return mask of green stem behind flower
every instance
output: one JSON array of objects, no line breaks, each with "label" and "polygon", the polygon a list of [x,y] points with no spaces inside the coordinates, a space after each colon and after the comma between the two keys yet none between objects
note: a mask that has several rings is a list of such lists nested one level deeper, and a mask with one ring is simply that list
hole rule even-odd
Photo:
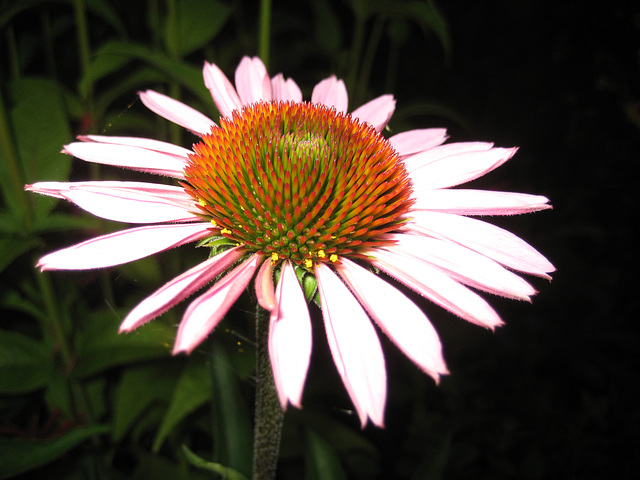
[{"label": "green stem behind flower", "polygon": [[284,414],[279,402],[274,382],[268,349],[269,327],[269,319],[264,309],[257,305],[256,310],[256,389],[255,410],[253,480],[273,480],[275,476]]},{"label": "green stem behind flower", "polygon": [[260,6],[258,52],[258,56],[261,58],[268,71],[269,67],[270,46],[271,22],[271,0],[261,0]]}]

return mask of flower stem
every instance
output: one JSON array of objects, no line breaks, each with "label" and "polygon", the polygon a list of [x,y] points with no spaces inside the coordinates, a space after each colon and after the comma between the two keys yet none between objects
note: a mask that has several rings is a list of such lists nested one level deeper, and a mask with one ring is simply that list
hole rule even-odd
[{"label": "flower stem", "polygon": [[269,69],[270,43],[271,10],[271,0],[261,0],[260,4],[259,23],[259,37],[258,54],[265,66]]},{"label": "flower stem", "polygon": [[284,415],[283,411],[280,405],[275,387],[268,350],[269,319],[264,309],[257,305],[256,310],[256,363],[257,367],[256,378],[255,420],[254,429],[254,443],[253,480],[274,480],[279,451],[281,433]]}]

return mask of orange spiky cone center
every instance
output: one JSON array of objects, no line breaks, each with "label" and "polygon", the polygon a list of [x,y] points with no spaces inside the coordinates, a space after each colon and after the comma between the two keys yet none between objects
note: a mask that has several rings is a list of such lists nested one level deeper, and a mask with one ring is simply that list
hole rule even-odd
[{"label": "orange spiky cone center", "polygon": [[185,171],[184,189],[195,199],[201,216],[212,222],[212,236],[222,236],[250,251],[270,256],[274,264],[285,257],[302,267],[311,268],[314,262],[337,262],[341,256],[365,258],[368,249],[386,244],[383,235],[399,227],[412,203],[411,183],[403,163],[387,140],[367,124],[320,104],[281,102],[259,102],[234,111],[231,118],[225,118],[196,144]]}]

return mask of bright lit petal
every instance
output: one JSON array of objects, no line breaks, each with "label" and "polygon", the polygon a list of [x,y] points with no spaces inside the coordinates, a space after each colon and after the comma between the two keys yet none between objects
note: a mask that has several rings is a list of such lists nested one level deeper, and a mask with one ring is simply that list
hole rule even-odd
[{"label": "bright lit petal", "polygon": [[455,242],[484,255],[509,268],[519,271],[550,279],[549,273],[555,271],[555,267],[540,253],[526,242],[510,232],[489,223],[477,219],[456,215],[434,212],[416,211],[411,213],[413,220],[407,223],[407,228],[418,233],[448,240]]},{"label": "bright lit petal", "polygon": [[465,189],[438,189],[436,190],[414,190],[414,197],[417,201],[412,208],[416,210],[426,210],[463,215],[509,215],[529,213],[552,208],[547,197],[520,193]]},{"label": "bright lit petal", "polygon": [[350,397],[358,413],[363,428],[369,417],[375,425],[382,427],[386,395],[386,368],[380,343],[374,328],[363,309],[348,289],[326,264],[318,263],[315,270],[328,341],[335,364]]},{"label": "bright lit petal", "polygon": [[185,159],[177,156],[137,147],[126,145],[85,142],[74,142],[65,146],[63,152],[69,154],[86,161],[115,166],[183,179],[184,175]]},{"label": "bright lit petal", "polygon": [[442,347],[437,333],[425,314],[410,300],[397,289],[381,278],[343,257],[334,267],[342,277],[372,318],[376,321],[381,330],[417,365],[438,383],[440,375],[448,373],[442,354]]},{"label": "bright lit petal", "polygon": [[236,91],[231,83],[217,65],[205,62],[203,69],[204,84],[209,90],[221,116],[230,117],[233,110],[238,109],[242,107],[242,103]]},{"label": "bright lit petal", "polygon": [[92,239],[70,247],[46,255],[40,259],[37,265],[42,270],[82,270],[108,267],[133,261],[177,246],[204,238],[210,234],[210,223],[184,224],[147,226],[120,231]]},{"label": "bright lit petal", "polygon": [[339,112],[346,113],[348,108],[348,94],[344,83],[342,80],[338,80],[335,76],[332,76],[318,83],[313,89],[311,101],[313,103],[318,103],[333,107]]},{"label": "bright lit petal", "polygon": [[500,166],[513,156],[518,148],[493,148],[489,150],[462,153],[438,159],[412,171],[411,176],[415,190],[446,188],[465,183],[480,177]]},{"label": "bright lit petal", "polygon": [[309,365],[312,347],[312,336],[311,323],[306,300],[290,261],[283,261],[278,286],[276,291],[277,305],[270,313],[269,350],[274,379],[281,405],[284,410],[289,402],[297,408],[301,408],[302,393]]},{"label": "bright lit petal", "polygon": [[197,265],[169,282],[141,302],[129,313],[120,326],[120,332],[129,332],[160,315],[197,291],[236,262],[246,252],[240,247],[234,247]]},{"label": "bright lit petal", "polygon": [[262,61],[257,57],[252,58],[245,56],[242,59],[235,72],[235,82],[238,95],[243,105],[245,105],[259,101],[271,101],[272,97],[271,82],[266,69]]},{"label": "bright lit petal", "polygon": [[157,114],[176,124],[181,126],[200,136],[210,133],[211,127],[215,124],[212,120],[198,111],[170,97],[151,90],[139,93],[140,98],[144,105],[152,111]]},{"label": "bright lit petal", "polygon": [[402,158],[412,155],[431,149],[442,144],[447,138],[446,129],[433,128],[431,129],[418,129],[405,132],[399,133],[390,137],[389,142]]},{"label": "bright lit petal", "polygon": [[377,249],[370,254],[372,263],[390,275],[435,303],[466,320],[472,323],[492,329],[503,323],[497,314],[484,299],[449,276],[423,262],[416,261],[416,258],[402,253],[395,250]]},{"label": "bright lit petal", "polygon": [[189,155],[192,151],[177,145],[152,139],[135,137],[108,136],[98,135],[85,135],[77,137],[79,141],[124,145],[141,148],[178,157],[183,158],[185,162],[189,159]]},{"label": "bright lit petal", "polygon": [[294,80],[290,78],[285,80],[283,74],[278,74],[273,77],[271,82],[273,99],[276,100],[298,102],[302,102],[303,98],[302,93],[300,89]]},{"label": "bright lit petal", "polygon": [[248,285],[256,270],[260,260],[260,255],[255,254],[226,275],[205,293],[192,302],[185,313],[179,327],[173,351],[174,355],[180,352],[191,353],[211,332]]},{"label": "bright lit petal", "polygon": [[261,307],[268,311],[272,311],[276,306],[276,300],[275,291],[273,283],[273,267],[270,260],[266,260],[262,264],[256,276],[255,285],[256,295],[258,303]]},{"label": "bright lit petal", "polygon": [[382,131],[389,121],[395,110],[396,101],[392,95],[383,95],[372,100],[361,106],[352,112],[351,116],[365,122],[371,124],[378,132]]},{"label": "bright lit petal", "polygon": [[461,142],[441,145],[425,150],[409,157],[404,160],[406,168],[410,172],[436,161],[456,155],[467,153],[481,152],[489,150],[493,147],[493,143],[479,142]]},{"label": "bright lit petal", "polygon": [[185,193],[183,188],[158,184],[137,182],[97,181],[95,182],[41,182],[24,188],[30,191],[65,199],[94,215],[111,220],[132,223],[153,223],[191,221],[201,220],[191,212],[195,210],[192,199]]},{"label": "bright lit petal", "polygon": [[493,260],[461,245],[452,242],[425,236],[405,234],[392,234],[388,237],[396,242],[396,244],[385,248],[415,257],[416,261],[428,263],[436,267],[456,280],[469,286],[483,290],[493,294],[521,300],[529,301],[531,296],[536,293],[535,289],[521,277],[506,269]]}]

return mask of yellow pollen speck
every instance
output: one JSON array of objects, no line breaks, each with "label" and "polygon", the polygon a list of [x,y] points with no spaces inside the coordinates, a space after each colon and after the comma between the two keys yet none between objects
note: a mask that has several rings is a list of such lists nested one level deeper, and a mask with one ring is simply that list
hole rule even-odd
[{"label": "yellow pollen speck", "polygon": [[231,234],[232,232],[232,231],[226,228],[223,228],[220,233],[223,234]]},{"label": "yellow pollen speck", "polygon": [[338,260],[338,256],[335,254],[331,254],[329,258],[331,262],[335,262],[334,263]]},{"label": "yellow pollen speck", "polygon": [[274,251],[271,255],[271,264],[272,266],[276,264],[279,259],[279,255],[275,252]]},{"label": "yellow pollen speck", "polygon": [[305,259],[304,263],[306,268],[311,268],[313,265],[313,261],[310,259]]},{"label": "yellow pollen speck", "polygon": [[207,205],[205,201],[203,200],[205,199],[200,198],[199,197],[198,202],[201,205],[199,206],[205,207]]},{"label": "yellow pollen speck", "polygon": [[213,227],[217,228],[217,224],[214,219],[211,219],[210,223],[211,223]]},{"label": "yellow pollen speck", "polygon": [[324,250],[320,249],[319,251],[318,249],[317,256],[320,258],[325,258],[326,256],[326,254]]}]

